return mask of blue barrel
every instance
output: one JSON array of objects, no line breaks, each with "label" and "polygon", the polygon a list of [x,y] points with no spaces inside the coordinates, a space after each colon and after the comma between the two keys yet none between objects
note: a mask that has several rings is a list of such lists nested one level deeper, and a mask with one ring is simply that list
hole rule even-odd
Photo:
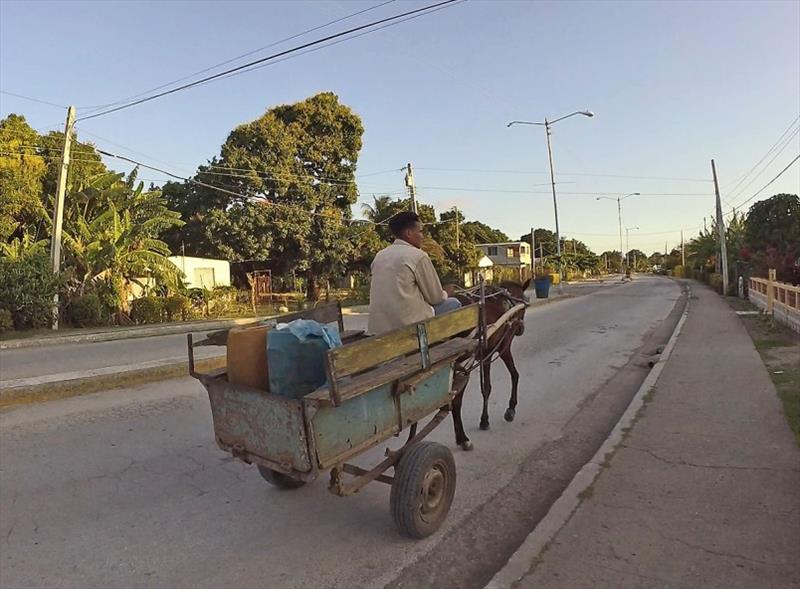
[{"label": "blue barrel", "polygon": [[267,356],[269,376],[269,389],[272,394],[298,399],[315,390],[326,383],[325,356],[329,345],[320,337],[308,337],[305,341],[301,341],[288,330],[271,330],[267,337]]},{"label": "blue barrel", "polygon": [[542,278],[537,278],[534,282],[535,293],[537,298],[548,298],[551,281],[549,277]]}]

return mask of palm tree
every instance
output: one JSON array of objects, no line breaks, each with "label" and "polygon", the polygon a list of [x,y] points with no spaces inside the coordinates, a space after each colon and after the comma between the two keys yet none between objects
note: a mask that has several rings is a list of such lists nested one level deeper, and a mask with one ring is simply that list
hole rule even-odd
[{"label": "palm tree", "polygon": [[135,187],[124,181],[122,174],[104,174],[95,178],[79,195],[78,202],[64,232],[64,241],[69,263],[73,266],[75,274],[73,286],[79,295],[92,285],[104,280],[113,284],[118,297],[118,307],[123,308],[133,284],[148,285],[142,279],[154,278],[156,283],[175,289],[181,281],[180,270],[168,260],[169,247],[157,237],[165,230],[182,224],[178,213],[168,210],[160,191],[145,191],[142,181]]}]

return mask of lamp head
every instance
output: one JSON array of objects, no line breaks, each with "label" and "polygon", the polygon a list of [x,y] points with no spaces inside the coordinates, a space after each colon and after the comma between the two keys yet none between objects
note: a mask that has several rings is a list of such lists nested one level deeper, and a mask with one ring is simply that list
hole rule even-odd
[{"label": "lamp head", "polygon": [[580,111],[580,114],[590,118],[595,116],[593,112],[589,110],[585,110],[587,111]]}]

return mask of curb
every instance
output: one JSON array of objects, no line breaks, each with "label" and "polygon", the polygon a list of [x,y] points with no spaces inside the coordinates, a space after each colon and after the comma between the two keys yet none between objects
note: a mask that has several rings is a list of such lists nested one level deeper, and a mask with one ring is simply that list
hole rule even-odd
[{"label": "curb", "polygon": [[38,338],[12,339],[0,342],[0,350],[18,349],[32,347],[41,347],[71,343],[89,343],[177,334],[182,334],[200,331],[210,331],[259,322],[270,317],[256,317],[250,318],[235,319],[157,326],[96,332],[49,336]]},{"label": "curb", "polygon": [[[0,386],[0,407],[25,403],[46,401],[89,394],[103,390],[109,390],[178,377],[188,376],[188,360],[171,359],[145,362],[132,365],[107,367],[85,371],[55,374],[46,376],[5,381]],[[205,372],[224,367],[226,363],[225,355],[195,360],[196,371]]]},{"label": "curb", "polygon": [[584,493],[595,481],[604,468],[608,457],[612,455],[622,441],[626,432],[634,423],[647,395],[651,392],[672,352],[689,312],[692,289],[688,288],[684,310],[658,361],[650,371],[612,431],[594,455],[577,473],[566,488],[522,544],[511,556],[508,561],[494,576],[484,589],[511,589],[530,572],[535,560],[571,518],[582,502]]}]

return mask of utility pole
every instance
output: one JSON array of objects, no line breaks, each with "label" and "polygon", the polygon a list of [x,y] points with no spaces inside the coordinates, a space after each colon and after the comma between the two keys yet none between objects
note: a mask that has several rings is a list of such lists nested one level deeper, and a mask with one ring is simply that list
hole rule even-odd
[{"label": "utility pole", "polygon": [[531,227],[531,248],[532,256],[531,263],[532,279],[535,275],[536,265],[536,253],[535,240],[534,229],[535,228]]},{"label": "utility pole", "polygon": [[[60,167],[58,173],[57,191],[55,197],[55,205],[53,215],[51,242],[51,258],[53,271],[57,276],[60,272],[61,254],[61,243],[63,224],[63,212],[70,157],[73,129],[76,115],[75,106],[69,106],[67,110],[67,116],[64,135],[64,143]],[[51,325],[53,330],[57,330],[59,321],[59,301],[58,292],[53,297],[52,320]]]},{"label": "utility pole", "polygon": [[409,193],[412,203],[412,210],[415,214],[418,212],[417,207],[416,195],[415,188],[412,165],[411,162],[407,164],[405,179],[405,184],[408,189]]},{"label": "utility pole", "polygon": [[458,275],[458,280],[460,284],[463,277],[460,260],[460,223],[458,207],[454,206],[453,209],[455,213],[456,233],[456,255]]},{"label": "utility pole", "polygon": [[[554,169],[551,144],[551,129],[549,121],[545,118],[544,123],[546,134],[550,172],[552,192],[554,204],[555,229],[556,237],[557,254],[559,266],[558,270],[560,278],[562,273],[561,247],[557,203],[556,191],[554,175]],[[562,293],[564,290],[560,279],[558,285],[558,292]]]},{"label": "utility pole", "polygon": [[721,201],[715,164],[712,158],[711,164],[716,196],[716,210],[718,237],[720,246],[722,271],[723,277],[723,296],[727,296],[728,292],[728,278],[729,280],[728,269],[726,235],[724,220],[722,212]]},{"label": "utility pole", "polygon": [[685,268],[685,250],[684,243],[683,230],[681,230],[681,250],[682,268],[686,269]]}]

